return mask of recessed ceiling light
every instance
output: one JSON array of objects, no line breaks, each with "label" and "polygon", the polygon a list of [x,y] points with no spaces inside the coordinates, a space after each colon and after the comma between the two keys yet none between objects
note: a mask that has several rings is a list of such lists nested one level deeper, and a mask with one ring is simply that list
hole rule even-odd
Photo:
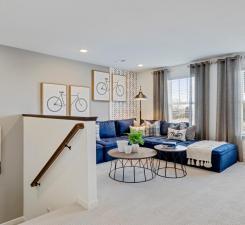
[{"label": "recessed ceiling light", "polygon": [[143,67],[143,64],[138,64],[138,67]]},{"label": "recessed ceiling light", "polygon": [[89,51],[86,49],[81,49],[80,52],[83,53],[87,53]]}]

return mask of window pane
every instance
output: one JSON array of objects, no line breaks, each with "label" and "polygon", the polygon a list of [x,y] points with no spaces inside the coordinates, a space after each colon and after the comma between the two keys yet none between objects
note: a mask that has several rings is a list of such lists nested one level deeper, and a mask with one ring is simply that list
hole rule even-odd
[{"label": "window pane", "polygon": [[[194,78],[183,78],[181,79],[169,80],[168,85],[169,110],[170,121],[175,122],[190,122],[194,122],[189,120],[194,117],[194,94],[195,96],[194,89]],[[191,106],[191,111],[190,109]]]}]

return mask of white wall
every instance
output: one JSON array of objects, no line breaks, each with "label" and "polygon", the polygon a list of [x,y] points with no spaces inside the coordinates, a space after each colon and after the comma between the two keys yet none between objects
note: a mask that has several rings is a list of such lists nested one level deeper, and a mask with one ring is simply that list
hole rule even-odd
[{"label": "white wall", "polygon": [[[27,113],[40,114],[40,90],[39,88],[40,82],[49,82],[80,85],[91,86],[91,70],[94,69],[105,71],[109,71],[109,68],[79,62],[26,51],[8,47],[0,46],[0,110],[0,125],[2,128],[2,173],[0,176],[0,223],[23,215],[23,211],[22,207],[23,201],[23,190],[22,186],[23,182],[23,160],[23,130],[22,119],[20,114]],[[109,103],[105,102],[91,102],[91,115],[99,116],[99,119],[109,119]]]},{"label": "white wall", "polygon": [[143,101],[142,102],[142,119],[149,119],[149,120],[153,119],[153,71],[151,70],[147,71],[146,71],[138,73],[138,86],[141,86],[142,88],[143,93],[147,96],[147,100]]},{"label": "white wall", "polygon": [[[27,220],[48,212],[48,210],[54,210],[79,201],[84,207],[89,208],[97,204],[96,164],[96,142],[95,121],[78,121],[29,117],[24,117],[24,218]],[[70,142],[71,150],[65,148],[45,174],[40,181],[41,186],[31,187],[30,184],[70,131],[76,123],[83,123],[84,127],[73,138]]]}]

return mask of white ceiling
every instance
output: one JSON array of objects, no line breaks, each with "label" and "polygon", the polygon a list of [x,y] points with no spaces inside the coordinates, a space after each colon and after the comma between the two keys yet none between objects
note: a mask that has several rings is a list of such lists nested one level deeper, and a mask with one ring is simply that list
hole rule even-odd
[{"label": "white ceiling", "polygon": [[[186,63],[197,58],[234,52],[245,52],[245,0],[117,0],[0,0],[0,44],[67,58],[108,66],[117,66],[128,69],[137,69],[137,64],[143,63],[145,68],[168,66]],[[83,54],[78,51],[82,48],[90,50],[87,54]],[[126,59],[125,63],[117,63],[122,59]]]}]

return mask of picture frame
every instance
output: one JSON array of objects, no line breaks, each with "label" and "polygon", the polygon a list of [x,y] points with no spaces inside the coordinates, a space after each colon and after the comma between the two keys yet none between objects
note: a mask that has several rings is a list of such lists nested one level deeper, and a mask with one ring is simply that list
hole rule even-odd
[{"label": "picture frame", "polygon": [[67,85],[63,84],[51,83],[41,83],[41,114],[46,115],[55,115],[66,116],[67,114]]},{"label": "picture frame", "polygon": [[107,72],[105,72],[94,70],[92,72],[92,99],[96,101],[110,101],[110,74]]},{"label": "picture frame", "polygon": [[69,112],[70,116],[76,116],[85,117],[89,117],[90,115],[90,88],[85,86],[70,85],[69,88]]},{"label": "picture frame", "polygon": [[127,100],[127,91],[126,76],[122,75],[114,75],[116,74],[112,75],[112,100],[115,101],[119,101],[123,102]]}]

